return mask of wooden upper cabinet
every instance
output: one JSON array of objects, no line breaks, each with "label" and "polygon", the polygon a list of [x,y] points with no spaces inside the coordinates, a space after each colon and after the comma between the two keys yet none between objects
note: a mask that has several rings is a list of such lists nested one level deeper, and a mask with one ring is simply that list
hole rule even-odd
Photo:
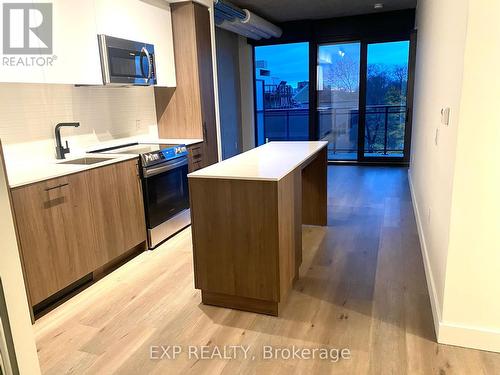
[{"label": "wooden upper cabinet", "polygon": [[33,306],[82,277],[93,271],[96,260],[95,255],[96,244],[94,240],[90,204],[90,194],[86,181],[86,173],[80,173],[19,188],[12,190],[12,197],[25,272],[30,298]]},{"label": "wooden upper cabinet", "polygon": [[194,9],[196,28],[197,51],[198,61],[198,69],[201,103],[202,123],[202,127],[204,143],[204,159],[207,166],[218,162],[217,139],[214,88],[213,68],[211,42],[211,38],[210,19],[208,9],[196,3]]},{"label": "wooden upper cabinet", "polygon": [[211,39],[210,16],[208,8],[197,3],[189,2],[171,4],[173,34],[177,87],[173,89],[155,87],[155,96],[159,134],[163,138],[203,138],[203,161],[205,167],[218,161],[213,68]]},{"label": "wooden upper cabinet", "polygon": [[136,246],[146,240],[146,231],[142,196],[137,173],[137,160],[130,160],[18,188],[12,189],[13,204],[30,303],[35,305]]}]

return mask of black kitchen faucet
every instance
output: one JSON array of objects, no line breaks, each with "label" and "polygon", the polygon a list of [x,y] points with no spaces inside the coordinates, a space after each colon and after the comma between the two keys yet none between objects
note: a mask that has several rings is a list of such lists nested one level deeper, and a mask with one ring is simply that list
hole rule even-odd
[{"label": "black kitchen faucet", "polygon": [[70,151],[67,140],[66,143],[66,147],[63,147],[61,141],[60,128],[63,127],[79,127],[80,123],[76,122],[72,122],[70,123],[58,123],[55,128],[56,148],[56,158],[59,159],[65,159],[65,154],[69,153]]}]

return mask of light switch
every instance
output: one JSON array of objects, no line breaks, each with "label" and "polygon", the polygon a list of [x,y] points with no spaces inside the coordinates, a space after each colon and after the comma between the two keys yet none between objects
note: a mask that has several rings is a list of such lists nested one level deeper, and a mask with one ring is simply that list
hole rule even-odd
[{"label": "light switch", "polygon": [[448,107],[446,107],[441,109],[441,123],[447,126],[449,125],[450,113],[450,108]]}]

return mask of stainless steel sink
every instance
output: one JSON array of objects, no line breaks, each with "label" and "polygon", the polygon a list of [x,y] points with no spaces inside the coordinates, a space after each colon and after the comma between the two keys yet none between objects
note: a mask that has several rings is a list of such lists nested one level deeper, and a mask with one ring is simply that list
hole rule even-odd
[{"label": "stainless steel sink", "polygon": [[110,160],[112,158],[94,157],[82,157],[84,158],[79,158],[58,163],[60,164],[66,164],[85,165],[90,165]]}]

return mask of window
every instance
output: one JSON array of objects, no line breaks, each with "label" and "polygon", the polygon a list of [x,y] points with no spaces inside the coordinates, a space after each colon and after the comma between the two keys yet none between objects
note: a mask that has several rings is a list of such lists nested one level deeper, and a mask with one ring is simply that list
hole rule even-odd
[{"label": "window", "polygon": [[278,140],[309,140],[309,43],[293,43],[255,47],[255,62],[256,116],[256,134],[257,146],[269,141]]},{"label": "window", "polygon": [[317,85],[317,111],[319,139],[328,140],[328,156],[330,160],[356,160],[358,156],[358,136],[360,73],[360,42],[344,43],[326,44],[318,46]]}]

